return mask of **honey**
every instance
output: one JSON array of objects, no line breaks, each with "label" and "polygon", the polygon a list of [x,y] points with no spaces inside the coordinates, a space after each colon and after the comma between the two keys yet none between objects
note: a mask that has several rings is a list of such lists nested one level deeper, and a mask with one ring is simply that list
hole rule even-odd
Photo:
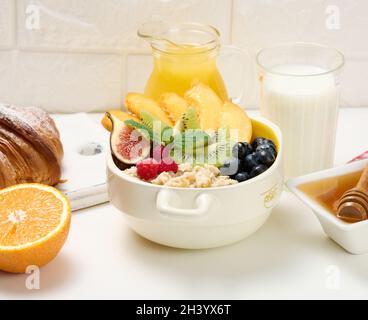
[{"label": "honey", "polygon": [[327,210],[336,216],[336,213],[338,202],[343,194],[347,191],[355,187],[359,181],[363,171],[362,170],[339,176],[323,179],[316,181],[306,183],[299,186],[298,189],[300,190],[322,206]]}]

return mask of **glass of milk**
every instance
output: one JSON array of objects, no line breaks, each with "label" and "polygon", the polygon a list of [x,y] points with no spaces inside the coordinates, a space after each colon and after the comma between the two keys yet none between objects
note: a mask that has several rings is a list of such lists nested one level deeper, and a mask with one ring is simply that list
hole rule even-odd
[{"label": "glass of milk", "polygon": [[262,115],[274,122],[281,128],[283,134],[284,148],[284,165],[285,177],[289,178],[330,167],[333,165],[340,92],[340,73],[344,64],[344,56],[337,50],[317,44],[301,43],[294,43],[261,50],[257,56],[260,86],[260,106]]}]

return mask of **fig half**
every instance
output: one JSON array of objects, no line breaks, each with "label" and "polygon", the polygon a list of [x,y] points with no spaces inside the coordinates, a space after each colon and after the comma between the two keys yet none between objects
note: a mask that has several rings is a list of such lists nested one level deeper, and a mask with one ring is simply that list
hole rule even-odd
[{"label": "fig half", "polygon": [[126,124],[126,123],[110,113],[107,113],[108,118],[112,121],[112,129],[110,137],[110,146],[113,160],[115,164],[119,169],[124,170],[136,164],[140,161],[146,158],[150,155],[150,139],[141,132]]}]

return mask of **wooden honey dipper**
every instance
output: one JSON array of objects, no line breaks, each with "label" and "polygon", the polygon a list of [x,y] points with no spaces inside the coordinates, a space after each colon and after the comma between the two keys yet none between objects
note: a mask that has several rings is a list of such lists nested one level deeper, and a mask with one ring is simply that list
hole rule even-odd
[{"label": "wooden honey dipper", "polygon": [[368,164],[364,170],[361,176],[359,181],[355,187],[345,192],[342,196],[338,202],[337,211],[337,217],[349,222],[356,222],[368,219]]}]

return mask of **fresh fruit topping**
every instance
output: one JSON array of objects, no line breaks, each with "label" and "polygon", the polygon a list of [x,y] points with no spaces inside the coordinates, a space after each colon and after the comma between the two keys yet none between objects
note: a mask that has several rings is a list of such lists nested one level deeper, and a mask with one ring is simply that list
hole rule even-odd
[{"label": "fresh fruit topping", "polygon": [[160,162],[161,160],[169,158],[169,147],[165,147],[164,145],[158,145],[154,146],[152,150],[153,150],[151,155],[156,161]]},{"label": "fresh fruit topping", "polygon": [[113,126],[110,138],[110,145],[113,158],[116,164],[120,169],[128,167],[135,164],[148,156],[150,152],[150,142],[149,138],[133,128],[127,125],[122,121],[118,118],[111,114],[108,115],[112,122]]},{"label": "fresh fruit topping", "polygon": [[[257,137],[251,142],[253,132],[252,123],[246,112],[239,106],[229,101],[223,101],[209,86],[196,81],[185,93],[183,97],[175,93],[163,93],[158,102],[136,93],[129,93],[126,97],[126,106],[133,115],[128,113],[118,114],[125,119],[122,126],[121,121],[116,124],[111,135],[111,142],[112,156],[115,162],[120,168],[137,164],[138,176],[144,180],[152,180],[159,174],[163,172],[178,172],[178,164],[186,163],[192,165],[213,165],[220,168],[221,174],[228,176],[240,182],[250,179],[267,170],[274,162],[277,156],[277,148],[274,142],[264,137]],[[140,142],[145,142],[146,147],[140,150],[134,157],[130,153]],[[134,132],[138,132],[139,139],[127,139]],[[113,115],[109,115],[111,121],[114,128]],[[152,149],[151,158],[147,159],[150,149]]]},{"label": "fresh fruit topping", "polygon": [[239,182],[242,182],[255,177],[268,169],[274,162],[277,155],[276,147],[272,140],[261,137],[256,137],[252,144],[244,142],[239,142],[233,145],[232,152],[234,158],[226,162],[220,170],[223,175],[228,175]]},{"label": "fresh fruit topping", "polygon": [[262,145],[264,143],[265,139],[266,138],[259,137],[257,137],[253,140],[252,145],[253,149],[256,150],[258,146]]},{"label": "fresh fruit topping", "polygon": [[167,158],[166,159],[162,159],[159,165],[158,174],[160,174],[163,172],[170,172],[177,173],[179,168],[178,167],[177,163],[172,160],[173,159]]},{"label": "fresh fruit topping", "polygon": [[274,147],[272,148],[276,151],[277,149],[275,144],[272,140],[268,139],[265,139],[263,144],[270,145],[268,146]]},{"label": "fresh fruit topping", "polygon": [[175,135],[172,143],[171,144],[171,149],[170,156],[179,164],[183,163],[196,164],[200,165],[203,164],[211,164],[220,167],[229,156],[226,152],[228,145],[227,141],[213,142],[212,137],[206,132],[199,130],[187,130],[186,132]]},{"label": "fresh fruit topping", "polygon": [[195,163],[200,165],[207,164],[213,165],[217,167],[222,167],[227,160],[232,157],[230,156],[231,150],[227,141],[218,141],[218,142],[199,148],[195,150]]},{"label": "fresh fruit topping", "polygon": [[159,162],[152,158],[148,158],[139,162],[136,166],[137,170],[137,174],[140,179],[148,181],[154,179],[158,176],[159,172],[160,164]]},{"label": "fresh fruit topping", "polygon": [[[137,122],[139,122],[139,118],[132,114],[119,110],[109,110],[108,113],[115,116],[122,121],[129,120],[133,120]],[[101,119],[101,124],[103,125],[105,129],[111,132],[112,130],[112,122],[108,116],[108,115],[106,112],[105,114],[102,120]]]},{"label": "fresh fruit topping", "polygon": [[251,170],[250,174],[250,178],[253,178],[259,175],[267,170],[269,168],[266,166],[261,164],[256,166]]},{"label": "fresh fruit topping", "polygon": [[160,107],[165,111],[173,122],[176,122],[181,119],[182,115],[186,112],[189,106],[188,102],[182,97],[175,93],[165,93],[161,95],[159,102]]},{"label": "fresh fruit topping", "polygon": [[187,130],[194,129],[192,130],[200,129],[200,126],[198,118],[197,113],[194,107],[189,107],[182,115],[175,125],[175,130],[180,132],[184,132]]},{"label": "fresh fruit topping", "polygon": [[143,110],[144,111],[141,111],[140,119],[143,125],[150,129],[153,135],[152,140],[152,141],[156,142],[161,143],[161,141],[166,144],[171,142],[171,141],[173,134],[173,129],[169,126],[152,115],[150,113]]},{"label": "fresh fruit topping", "polygon": [[247,155],[243,161],[244,165],[244,167],[247,171],[251,171],[253,168],[259,164],[259,160],[257,154],[253,153],[248,155]]},{"label": "fresh fruit topping", "polygon": [[153,133],[151,129],[144,125],[134,120],[128,120],[124,121],[126,125],[127,125],[138,131],[143,135],[149,137],[150,140],[153,140]]},{"label": "fresh fruit topping", "polygon": [[0,270],[13,273],[22,273],[26,272],[27,267],[32,265],[40,267],[46,264],[56,257],[67,239],[71,218],[71,209],[68,199],[59,191],[52,187],[44,185],[31,183],[33,184],[21,184],[0,190]]},{"label": "fresh fruit topping", "polygon": [[257,152],[262,151],[262,150],[271,152],[274,156],[275,158],[277,154],[277,151],[276,150],[272,145],[268,144],[262,144],[257,147],[255,151]]},{"label": "fresh fruit topping", "polygon": [[164,123],[156,119],[148,113],[142,110],[140,123],[133,120],[126,120],[124,123],[132,127],[140,132],[144,135],[149,137],[149,139],[157,144],[161,144],[162,143],[166,144],[170,143],[173,137],[173,128],[169,127]]},{"label": "fresh fruit topping", "polygon": [[185,93],[184,98],[188,101],[189,105],[195,107],[196,112],[199,118],[200,126],[201,130],[210,130],[208,129],[217,130],[220,126],[220,118],[223,107],[223,102],[212,89],[208,86],[204,84],[197,82]]},{"label": "fresh fruit topping", "polygon": [[173,140],[173,144],[174,148],[182,148],[184,152],[192,154],[196,152],[194,151],[199,148],[204,147],[208,145],[211,139],[211,138],[206,132],[199,130],[187,130],[186,132],[180,133],[174,136]]},{"label": "fresh fruit topping", "polygon": [[235,144],[232,150],[232,152],[233,156],[239,159],[245,159],[245,157],[253,152],[252,146],[249,143],[245,142],[239,142]]},{"label": "fresh fruit topping", "polygon": [[168,126],[170,126],[173,124],[171,120],[166,113],[162,110],[157,102],[144,96],[144,95],[137,93],[128,93],[125,99],[125,103],[129,111],[134,114],[141,119],[142,110],[150,114],[156,119],[160,120]]},{"label": "fresh fruit topping", "polygon": [[[125,101],[128,111],[132,113],[134,118],[128,118],[125,123],[146,137],[153,145],[157,144],[170,145],[171,149],[180,150],[179,155],[170,155],[178,163],[188,162],[192,164],[211,164],[221,167],[226,160],[232,157],[232,146],[235,142],[244,141],[245,148],[251,150],[245,151],[244,146],[238,156],[242,159],[252,151],[248,143],[252,134],[252,126],[251,121],[244,110],[240,107],[228,101],[224,102],[208,85],[195,81],[183,97],[175,93],[164,93],[157,102],[141,94],[135,93],[129,93],[126,97]],[[226,142],[222,142],[219,138],[222,130],[224,134]],[[178,133],[182,133],[183,137],[175,140]],[[157,123],[160,124],[161,129],[156,131]],[[174,128],[171,127],[174,122],[176,123]],[[114,153],[112,158],[117,159]]]},{"label": "fresh fruit topping", "polygon": [[270,140],[262,137],[259,137],[255,138],[252,144],[253,149],[256,150],[259,146],[263,145],[267,145],[270,146],[276,151],[277,149],[273,141]]},{"label": "fresh fruit topping", "polygon": [[222,112],[220,118],[220,127],[230,130],[230,134],[233,134],[234,130],[236,135],[234,138],[236,138],[236,141],[241,141],[250,142],[252,135],[252,124],[250,119],[244,110],[239,106],[228,101],[223,104]]},{"label": "fresh fruit topping", "polygon": [[268,166],[272,165],[275,160],[275,157],[274,152],[270,150],[271,148],[268,150],[257,150],[260,148],[257,148],[256,155],[257,158],[260,163],[265,165]]},{"label": "fresh fruit topping", "polygon": [[232,178],[239,182],[243,182],[248,180],[250,177],[250,175],[246,172],[240,172],[238,173]]}]

